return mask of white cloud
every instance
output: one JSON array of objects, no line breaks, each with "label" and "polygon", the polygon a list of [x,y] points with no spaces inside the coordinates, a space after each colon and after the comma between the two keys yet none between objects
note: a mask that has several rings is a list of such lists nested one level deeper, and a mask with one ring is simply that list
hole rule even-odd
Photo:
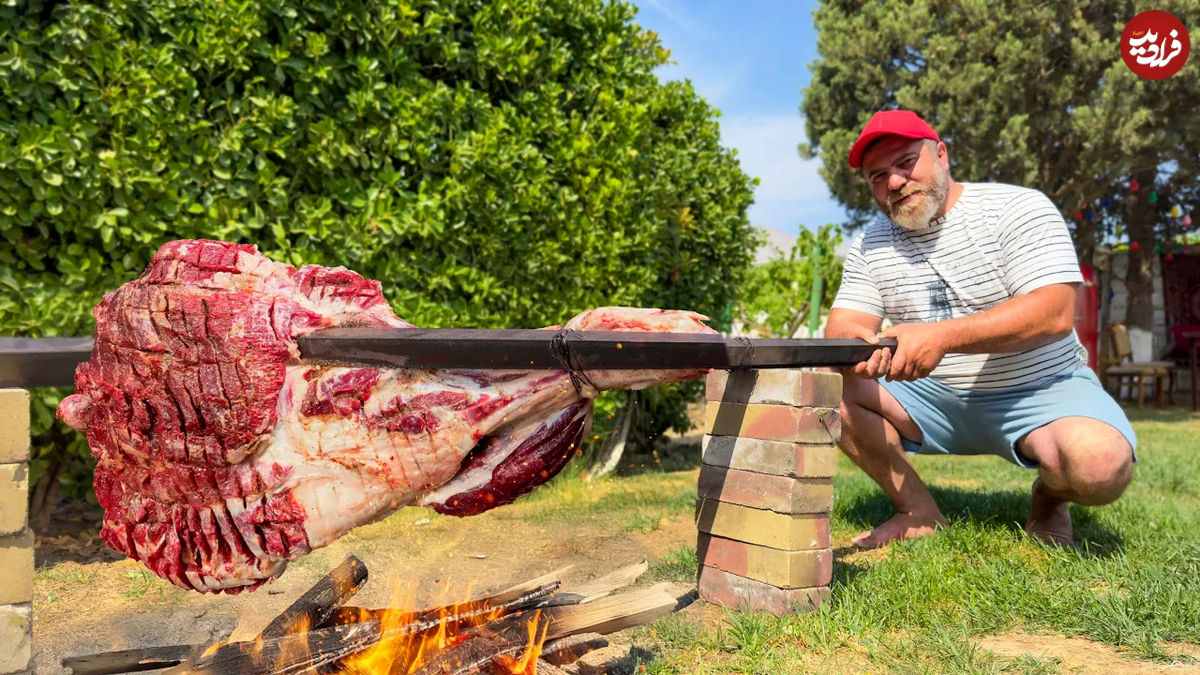
[{"label": "white cloud", "polygon": [[692,19],[688,12],[681,10],[673,0],[640,0],[640,3],[653,9],[669,20],[672,24],[688,33],[693,37],[706,36],[709,32],[706,28]]}]

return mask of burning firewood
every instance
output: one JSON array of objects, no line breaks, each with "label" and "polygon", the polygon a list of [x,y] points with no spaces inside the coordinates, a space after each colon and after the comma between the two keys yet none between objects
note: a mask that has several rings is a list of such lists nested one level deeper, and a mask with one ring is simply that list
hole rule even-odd
[{"label": "burning firewood", "polygon": [[254,640],[210,645],[183,645],[117,652],[65,659],[62,663],[77,673],[96,675],[169,667],[170,675],[245,673],[394,673],[432,675],[479,673],[554,673],[558,665],[572,662],[588,652],[608,643],[600,636],[652,621],[691,602],[690,595],[677,599],[664,584],[613,594],[632,583],[648,568],[644,562],[559,591],[563,569],[465,603],[417,611],[350,607],[343,605],[367,580],[366,566],[351,555],[272,621]]},{"label": "burning firewood", "polygon": [[[327,625],[331,625],[376,620],[385,625],[402,624],[417,632],[436,627],[442,623],[460,623],[492,613],[517,611],[547,605],[551,600],[550,596],[559,588],[559,582],[553,582],[516,596],[509,591],[459,605],[446,606],[417,612],[389,608],[375,609],[347,606],[337,608],[328,618]],[[579,601],[575,598],[567,598],[574,605]]]},{"label": "burning firewood", "polygon": [[326,575],[286,610],[278,616],[260,633],[259,638],[265,640],[296,632],[306,626],[318,626],[322,624],[365,584],[368,574],[365,564],[355,556],[349,555],[343,563]]},{"label": "burning firewood", "polygon": [[311,671],[333,663],[367,648],[379,641],[380,627],[378,622],[371,621],[325,628],[287,635],[267,640],[225,643],[207,652],[193,664],[185,663],[165,671],[163,675],[239,675],[247,673],[270,673],[274,675],[286,675]]},{"label": "burning firewood", "polygon": [[547,642],[542,649],[540,660],[555,666],[574,662],[589,652],[609,646],[608,640],[598,633],[582,633]]}]

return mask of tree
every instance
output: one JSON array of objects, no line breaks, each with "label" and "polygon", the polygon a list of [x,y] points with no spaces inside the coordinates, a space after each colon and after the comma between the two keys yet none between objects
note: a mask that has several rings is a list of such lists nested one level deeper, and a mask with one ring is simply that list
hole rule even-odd
[{"label": "tree", "polygon": [[[720,148],[716,114],[687,84],[660,84],[653,70],[669,56],[654,36],[633,24],[634,7],[620,0],[441,0],[273,2],[118,0],[102,3],[16,2],[0,8],[0,233],[1,333],[31,336],[92,334],[91,308],[103,293],[135,277],[163,241],[180,238],[213,238],[257,244],[269,257],[286,262],[343,265],[380,281],[397,314],[418,325],[504,328],[553,325],[590,306],[617,304],[688,308],[720,317],[751,260],[751,231],[746,213],[753,185],[730,151]],[[58,391],[36,395],[33,479],[58,475],[79,494],[90,485],[83,438],[52,423]],[[675,390],[649,398],[678,404]],[[646,435],[672,421],[661,415]]]},{"label": "tree", "polygon": [[834,252],[842,240],[841,234],[833,224],[822,226],[816,233],[804,228],[786,257],[777,257],[751,268],[738,300],[736,314],[748,328],[756,330],[765,337],[790,338],[809,316],[813,280],[811,254],[814,246],[821,246],[820,268],[824,277],[820,310],[829,308],[840,284],[842,267]]},{"label": "tree", "polygon": [[[1200,158],[1200,117],[1193,112],[1200,92],[1200,71],[1194,59],[1172,78],[1150,82],[1137,77],[1124,65],[1117,45],[1124,25],[1145,7],[1131,1],[1098,0],[904,1],[824,0],[815,14],[821,58],[810,66],[814,77],[802,104],[810,144],[801,153],[823,158],[822,176],[860,226],[875,209],[868,190],[845,160],[850,145],[873,111],[898,107],[914,110],[932,124],[949,146],[953,174],[958,180],[1007,182],[1041,189],[1060,207],[1072,229],[1080,259],[1090,263],[1095,246],[1115,234],[1115,225],[1123,222],[1139,248],[1131,254],[1127,323],[1150,331],[1152,324],[1150,265],[1156,242],[1172,224],[1167,199],[1151,203],[1149,192],[1194,196]],[[1192,0],[1168,0],[1153,7],[1171,12],[1187,26],[1200,26],[1200,4]],[[1105,217],[1074,219],[1075,212],[1101,213],[1106,200],[1112,200]],[[1126,187],[1136,179],[1141,188],[1135,193]]]}]

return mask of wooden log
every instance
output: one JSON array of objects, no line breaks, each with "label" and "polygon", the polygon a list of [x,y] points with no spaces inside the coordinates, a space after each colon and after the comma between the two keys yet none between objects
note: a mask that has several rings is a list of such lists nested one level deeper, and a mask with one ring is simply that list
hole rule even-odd
[{"label": "wooden log", "polygon": [[349,554],[344,562],[323,577],[282,613],[269,623],[258,636],[264,641],[283,636],[305,628],[314,628],[321,625],[367,581],[368,573],[365,564],[355,556]]},{"label": "wooden log", "polygon": [[108,675],[166,668],[175,666],[195,654],[201,653],[204,649],[204,645],[171,645],[173,646],[142,648],[65,658],[60,663],[76,675]]},{"label": "wooden log", "polygon": [[573,585],[564,590],[563,595],[572,594],[580,596],[579,603],[586,603],[608,595],[632,584],[638,578],[648,570],[648,561],[641,562],[619,569],[590,581]]},{"label": "wooden log", "polygon": [[565,575],[575,567],[572,565],[568,565],[543,575],[511,586],[496,593],[496,595],[501,597],[511,595],[514,597],[547,584],[555,582],[560,582]]},{"label": "wooden log", "polygon": [[686,605],[690,594],[678,599],[669,592],[670,583],[662,583],[650,587],[632,590],[622,594],[605,597],[586,604],[545,609],[550,618],[550,627],[547,636],[548,640],[584,633],[594,633],[607,634],[650,623]]},{"label": "wooden log", "polygon": [[164,675],[247,675],[254,674],[289,675],[318,669],[364,650],[378,642],[381,632],[377,621],[336,626],[259,641],[224,643],[197,659],[164,671]]},{"label": "wooden log", "polygon": [[[312,625],[313,629],[374,621],[381,625],[394,626],[398,615],[411,616],[402,627],[389,629],[388,639],[411,639],[413,635],[437,630],[442,622],[468,627],[480,624],[482,618],[495,611],[512,612],[542,606],[559,587],[559,582],[551,581],[531,589],[528,582],[514,586],[492,595],[472,601],[467,610],[452,613],[453,607],[430,608],[414,612],[391,609],[371,609],[355,607],[334,607],[331,614],[325,617],[321,625]],[[67,658],[63,660],[63,665],[82,675],[106,675],[174,667],[192,658],[192,663],[184,664],[186,668],[197,666],[199,658],[206,650],[206,645],[192,644],[127,650]],[[360,587],[365,579],[365,566],[360,573],[356,567],[362,563],[352,556],[342,566],[325,577],[269,625],[260,636],[264,641],[272,638],[268,633],[272,626],[302,624],[295,617],[310,615],[307,609],[328,607],[323,601],[312,601],[316,591],[323,593],[331,588],[342,590],[332,602],[340,602],[341,598],[348,597],[347,586],[338,581],[344,580],[347,564],[354,573],[351,578],[364,577],[355,584]],[[560,576],[560,570],[532,581],[544,581],[551,576]],[[253,641],[239,644],[253,645]]]},{"label": "wooden log", "polygon": [[591,651],[609,646],[609,641],[598,633],[582,633],[554,640],[547,641],[543,647],[540,658],[545,661],[556,666],[572,663]]},{"label": "wooden log", "polygon": [[606,634],[649,623],[673,611],[691,597],[677,598],[668,591],[670,584],[665,583],[598,599],[590,603],[541,609],[531,619],[526,612],[513,614],[465,631],[464,641],[440,654],[416,671],[417,675],[463,675],[480,671],[487,672],[488,664],[503,656],[520,655],[528,645],[530,621],[535,621],[537,634],[548,641],[585,633]]},{"label": "wooden log", "polygon": [[493,672],[503,656],[517,657],[529,647],[531,630],[538,636],[543,635],[550,618],[539,610],[530,615],[527,611],[511,614],[462,632],[458,635],[459,643],[443,651],[416,670],[414,675],[464,675],[468,673]]},{"label": "wooden log", "polygon": [[560,585],[556,581],[517,595],[508,591],[495,595],[469,601],[456,605],[413,611],[390,608],[375,609],[356,607],[340,607],[326,620],[325,625],[333,625],[372,620],[379,620],[381,625],[393,627],[399,624],[412,626],[414,633],[435,627],[440,623],[470,623],[471,619],[482,617],[497,611],[505,613],[536,607],[546,606],[546,602]]}]

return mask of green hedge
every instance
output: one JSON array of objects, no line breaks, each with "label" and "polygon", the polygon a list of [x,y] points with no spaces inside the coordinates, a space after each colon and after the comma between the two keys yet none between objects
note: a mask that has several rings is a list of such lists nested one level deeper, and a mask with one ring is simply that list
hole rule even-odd
[{"label": "green hedge", "polygon": [[[638,28],[630,4],[597,0],[399,0],[395,2],[214,0],[115,1],[104,3],[17,3],[0,11],[0,334],[34,336],[92,334],[91,308],[105,292],[138,275],[162,241],[201,237],[253,243],[276,260],[346,266],[382,282],[397,314],[423,326],[528,327],[557,323],[592,305],[623,304],[686,308],[725,317],[751,258],[751,231],[746,214],[752,182],[719,142],[716,114],[686,83],[660,83],[652,70],[668,57],[654,35]],[[35,480],[63,457],[72,458],[61,475],[71,493],[82,494],[90,485],[81,437],[49,421],[59,391],[36,396]],[[680,419],[677,388],[651,396],[648,437]]]}]

